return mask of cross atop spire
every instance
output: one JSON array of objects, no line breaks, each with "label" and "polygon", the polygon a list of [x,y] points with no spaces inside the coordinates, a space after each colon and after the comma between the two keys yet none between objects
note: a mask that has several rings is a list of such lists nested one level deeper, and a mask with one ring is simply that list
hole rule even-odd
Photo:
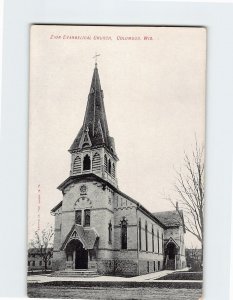
[{"label": "cross atop spire", "polygon": [[95,60],[95,66],[97,66],[97,60],[100,55],[101,54],[97,54],[97,51],[93,57]]}]

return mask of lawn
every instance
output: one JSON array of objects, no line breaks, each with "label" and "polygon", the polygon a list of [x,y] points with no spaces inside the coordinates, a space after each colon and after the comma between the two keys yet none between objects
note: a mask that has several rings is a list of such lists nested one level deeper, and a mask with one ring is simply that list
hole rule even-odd
[{"label": "lawn", "polygon": [[163,277],[159,278],[159,280],[203,280],[203,273],[201,272],[177,272],[170,274]]},{"label": "lawn", "polygon": [[37,286],[28,286],[28,297],[33,298],[48,298],[79,299],[77,298],[86,299],[121,300],[175,300],[198,300],[201,295],[201,289],[174,289],[150,287],[142,287],[134,288],[98,287],[81,287],[68,287],[70,286],[63,287],[45,286],[41,287]]}]

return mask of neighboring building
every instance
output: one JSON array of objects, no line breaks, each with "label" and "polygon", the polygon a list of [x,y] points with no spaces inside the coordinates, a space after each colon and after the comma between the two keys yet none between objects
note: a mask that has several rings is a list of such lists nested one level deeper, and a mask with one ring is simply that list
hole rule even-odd
[{"label": "neighboring building", "polygon": [[194,248],[190,249],[186,249],[185,251],[186,255],[187,266],[192,270],[190,271],[201,271],[203,266],[202,265],[202,249],[199,249]]},{"label": "neighboring building", "polygon": [[118,158],[115,147],[114,140],[109,134],[103,99],[103,93],[96,64],[94,70],[83,125],[69,150],[71,154],[71,164],[70,175],[58,188],[63,193],[63,200],[53,208],[51,212],[55,217],[55,227],[53,265],[53,270],[78,269],[94,269],[100,274],[111,274],[131,276],[153,272],[166,268],[170,269],[186,267],[184,241],[185,232],[182,211],[172,211],[152,214],[139,203],[119,190],[117,179],[117,168]]},{"label": "neighboring building", "polygon": [[[28,251],[28,271],[39,270],[44,270],[45,268],[45,264],[42,258],[38,249],[33,248],[29,248]],[[47,265],[47,269],[50,270],[52,269],[52,257],[48,260]],[[47,250],[53,252],[53,249],[51,248]]]}]

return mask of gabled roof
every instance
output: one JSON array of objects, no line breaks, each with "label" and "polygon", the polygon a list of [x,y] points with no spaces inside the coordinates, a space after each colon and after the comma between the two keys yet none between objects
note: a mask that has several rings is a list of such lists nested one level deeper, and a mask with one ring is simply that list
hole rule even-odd
[{"label": "gabled roof", "polygon": [[171,237],[166,241],[166,242],[164,246],[165,246],[165,249],[168,245],[169,244],[171,243],[174,244],[177,249],[180,248],[176,241]]},{"label": "gabled roof", "polygon": [[[91,180],[89,181],[95,180],[102,183],[104,190],[106,186],[108,186],[115,192],[129,200],[133,203],[136,204],[138,210],[142,211],[145,214],[155,222],[159,225],[164,228],[166,227],[161,221],[150,212],[142,205],[137,201],[124,193],[107,181],[97,175],[93,173],[91,174],[71,175],[61,184],[58,187],[59,190],[64,191],[65,188],[71,184],[77,182],[81,180],[86,180],[84,181]],[[62,201],[56,205],[51,211],[52,214],[56,212],[56,210],[62,206]]]},{"label": "gabled roof", "polygon": [[61,247],[61,250],[64,250],[69,241],[73,239],[79,239],[83,245],[84,248],[87,249],[93,249],[96,241],[99,236],[98,235],[95,229],[91,228],[83,228],[83,226],[75,224],[74,224],[67,236]]},{"label": "gabled roof", "polygon": [[62,201],[61,201],[50,211],[52,215],[54,213],[62,206]]},{"label": "gabled roof", "polygon": [[153,214],[156,218],[160,220],[160,222],[164,224],[167,227],[174,227],[183,226],[184,228],[183,212],[180,210],[175,210],[171,211],[165,211],[153,213]]},{"label": "gabled roof", "polygon": [[96,63],[95,65],[89,95],[83,124],[79,132],[71,146],[69,150],[71,152],[77,150],[81,150],[85,145],[85,139],[89,141],[86,143],[86,147],[91,147],[101,145],[103,145],[107,147],[109,151],[116,155],[115,151],[115,147],[113,138],[109,136],[109,132],[103,98],[104,100],[103,92],[101,88],[100,80],[97,65]]},{"label": "gabled roof", "polygon": [[[149,212],[146,208],[137,201],[124,193],[107,181],[100,177],[95,174],[83,174],[79,175],[73,175],[68,177],[63,183],[58,186],[58,189],[62,191],[68,186],[72,183],[76,182],[83,179],[86,181],[87,180],[96,180],[103,183],[103,187],[108,186],[114,191],[131,201],[138,206],[136,207],[162,227],[164,228],[175,227],[183,226],[184,233],[185,231],[185,226],[184,222],[183,211],[181,210],[164,211],[160,212],[153,213]],[[56,212],[56,210],[62,206],[62,202],[61,200],[51,211],[52,214]]]}]

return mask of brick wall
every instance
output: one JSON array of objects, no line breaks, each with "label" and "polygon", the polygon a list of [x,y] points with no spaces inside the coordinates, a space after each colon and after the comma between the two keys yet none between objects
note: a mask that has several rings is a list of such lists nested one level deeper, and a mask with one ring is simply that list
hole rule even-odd
[{"label": "brick wall", "polygon": [[[165,238],[172,235],[176,241],[182,245],[183,241],[179,242],[181,234],[180,230],[172,229],[166,230],[149,216],[138,208],[136,203],[107,187],[103,187],[100,182],[84,180],[71,184],[65,191],[62,208],[62,215],[60,211],[55,218],[55,226],[54,249],[55,251],[59,250],[75,222],[75,209],[90,209],[91,213],[90,223],[90,227],[94,227],[99,236],[97,255],[96,260],[89,263],[89,267],[97,267],[100,274],[112,274],[130,276],[151,272],[158,271],[158,268],[162,269],[164,264],[164,255],[163,251],[164,247],[163,237]],[[60,252],[55,252],[54,260],[54,269],[65,269],[66,257],[64,250]],[[124,218],[127,222],[127,249],[122,251],[121,238],[121,222]],[[139,229],[138,231],[139,218],[141,221],[141,249],[139,249]],[[110,243],[108,230],[110,221],[112,225],[112,242]],[[87,188],[85,195],[81,194],[80,187],[85,184]],[[147,234],[148,246],[146,251],[146,243],[145,224],[147,224]],[[183,266],[184,262],[184,258],[180,257],[178,264]],[[152,241],[152,227],[154,232],[154,238]],[[157,234],[159,231],[159,244]]]}]

